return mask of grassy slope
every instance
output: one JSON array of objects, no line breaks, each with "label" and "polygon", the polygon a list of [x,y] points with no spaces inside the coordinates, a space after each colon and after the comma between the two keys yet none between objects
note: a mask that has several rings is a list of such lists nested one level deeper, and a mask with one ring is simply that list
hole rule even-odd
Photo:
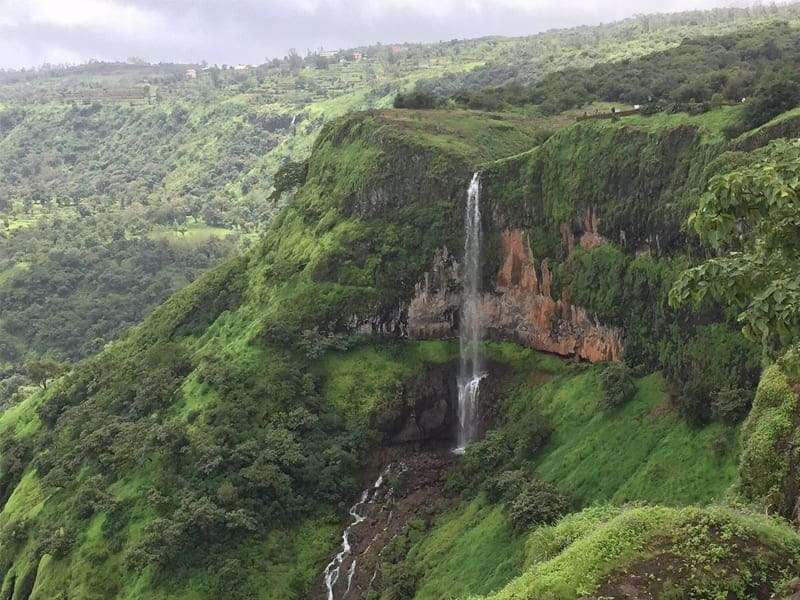
[{"label": "grassy slope", "polygon": [[[737,449],[737,428],[714,424],[698,429],[691,428],[669,409],[661,377],[655,374],[639,379],[637,397],[621,409],[608,413],[599,408],[598,367],[580,368],[564,364],[556,365],[554,379],[541,385],[532,384],[542,370],[540,355],[524,349],[517,349],[518,359],[510,362],[516,375],[503,402],[501,413],[507,417],[527,412],[537,405],[555,427],[550,443],[538,454],[530,459],[538,476],[553,483],[579,507],[608,503],[620,505],[630,501],[643,501],[675,506],[710,503],[721,498],[736,477]],[[513,531],[500,506],[490,503],[481,495],[442,517],[432,531],[410,552],[410,559],[422,574],[415,598],[430,600],[466,594],[485,594],[499,589],[522,572],[527,562],[525,548],[529,533]]]}]

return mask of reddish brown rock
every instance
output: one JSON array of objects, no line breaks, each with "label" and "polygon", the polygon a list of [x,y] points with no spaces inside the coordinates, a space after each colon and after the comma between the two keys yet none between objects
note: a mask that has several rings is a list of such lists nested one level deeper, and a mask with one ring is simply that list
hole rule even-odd
[{"label": "reddish brown rock", "polygon": [[[604,326],[591,317],[585,309],[571,304],[569,290],[563,290],[561,299],[555,300],[551,294],[551,274],[546,260],[541,262],[539,274],[529,245],[522,230],[509,230],[502,233],[503,261],[497,276],[495,291],[484,293],[481,303],[481,317],[487,338],[510,340],[532,348],[565,356],[575,356],[591,362],[620,361],[623,350],[623,337],[620,328]],[[408,335],[415,338],[439,338],[457,335],[457,318],[460,301],[458,265],[447,251],[436,253],[432,270],[417,287],[408,310]],[[597,219],[591,212],[587,212],[584,225],[588,227],[587,231],[596,231]],[[570,230],[561,228],[567,243],[575,243]],[[587,244],[596,243],[598,237],[587,237]]]},{"label": "reddish brown rock", "polygon": [[503,292],[512,288],[520,288],[535,293],[541,292],[530,249],[524,238],[522,230],[507,230],[501,233],[501,239],[504,255],[504,261],[497,276],[496,283],[497,291]]}]

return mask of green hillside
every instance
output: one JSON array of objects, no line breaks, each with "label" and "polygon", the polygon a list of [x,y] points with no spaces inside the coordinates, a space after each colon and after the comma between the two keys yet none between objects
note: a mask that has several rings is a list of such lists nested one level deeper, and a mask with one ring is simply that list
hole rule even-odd
[{"label": "green hillside", "polygon": [[[10,401],[21,382],[29,384],[25,363],[43,358],[69,362],[90,355],[210,266],[249,247],[289,196],[275,193],[276,172],[288,161],[305,161],[323,124],[352,111],[390,107],[397,91],[421,89],[457,105],[493,110],[508,109],[536,120],[540,128],[551,130],[571,123],[575,114],[611,108],[599,99],[627,105],[641,101],[642,89],[651,94],[694,86],[703,93],[686,96],[706,100],[720,85],[732,93],[752,95],[765,73],[793,60],[792,40],[798,16],[795,5],[643,16],[605,25],[554,31],[518,38],[493,37],[428,44],[359,47],[359,61],[349,49],[331,55],[291,53],[284,58],[242,68],[201,64],[90,63],[83,65],[0,72],[0,303],[5,310],[0,325],[0,380],[4,381],[1,402]],[[41,266],[42,277],[58,279],[59,261],[46,256],[48,247],[31,248],[30,239],[58,238],[64,223],[79,234],[58,244],[87,274],[46,290],[50,301],[40,297],[39,277],[7,279],[31,263]],[[635,74],[667,71],[675,64],[671,77],[637,83],[635,94],[607,76],[609,69],[627,81]],[[196,263],[173,248],[154,249],[148,240],[162,240],[180,248],[188,241],[202,243],[203,258]],[[108,271],[117,272],[111,302],[103,302],[104,286],[96,283]],[[511,89],[510,101],[500,98],[485,87]],[[179,271],[152,257],[154,253],[167,256]],[[551,85],[553,81],[577,83],[573,90]],[[735,61],[723,47],[732,46],[741,56]],[[537,104],[527,105],[533,84]],[[683,43],[699,36],[712,36],[703,42]],[[695,70],[687,68],[687,47]],[[213,236],[226,243],[205,244]],[[575,113],[552,115],[568,108]],[[148,263],[145,269],[130,263]]]},{"label": "green hillside", "polygon": [[[359,488],[359,469],[378,446],[398,435],[419,379],[452,369],[458,346],[446,341],[416,341],[355,334],[361,322],[388,322],[413,293],[438,248],[462,246],[461,215],[466,184],[474,170],[486,169],[487,247],[504,227],[530,227],[534,241],[549,223],[570,222],[588,203],[609,216],[601,233],[611,241],[626,224],[613,219],[616,204],[641,198],[637,185],[661,191],[664,199],[690,194],[726,147],[716,133],[720,120],[712,112],[704,123],[582,122],[549,137],[523,119],[480,113],[392,111],[354,114],[326,126],[316,143],[300,190],[252,251],[217,268],[174,296],[137,327],[43,391],[2,414],[0,563],[5,565],[2,593],[11,598],[303,598],[316,589],[340,534],[340,516]],[[737,477],[740,429],[717,413],[700,415],[700,426],[680,415],[688,396],[668,380],[671,363],[629,356],[640,372],[635,394],[622,408],[603,407],[603,368],[575,365],[512,344],[487,345],[487,354],[497,375],[491,433],[453,467],[448,486],[449,506],[414,529],[418,538],[386,564],[382,593],[392,599],[401,588],[420,598],[498,593],[499,597],[574,597],[569,589],[581,592],[618,584],[617,573],[647,571],[649,551],[683,559],[765,566],[736,580],[735,589],[780,585],[800,551],[798,537],[780,523],[703,506],[724,500]],[[504,472],[552,484],[571,511],[602,504],[554,526],[537,528],[513,488],[491,487]],[[649,256],[646,269],[669,279],[650,284],[653,290],[665,290],[674,272],[659,265],[684,264],[692,258],[680,237]],[[558,161],[569,151],[572,182],[581,182],[605,154],[607,187],[568,187]],[[689,330],[701,319],[718,333],[721,348],[745,345],[714,310],[681,323]],[[579,254],[564,263],[562,283],[579,297],[581,270],[590,267]],[[559,527],[576,533],[545,555],[527,536],[561,536]],[[688,201],[661,216],[664,229],[676,231],[688,212]],[[722,575],[688,581],[704,594],[733,584]],[[706,539],[727,530],[752,545],[716,541],[721,553],[708,554]],[[696,547],[669,546],[674,533],[697,526]],[[607,245],[627,264],[640,242]],[[735,352],[712,365],[741,376]],[[492,281],[500,258],[487,255],[485,280]],[[625,297],[629,307],[644,309],[651,296]],[[616,184],[630,170],[641,173],[641,183]],[[615,317],[624,325],[645,318],[634,311]],[[653,508],[613,508],[629,502],[653,502]],[[603,305],[593,295],[586,302],[601,315]],[[646,374],[666,363],[665,375]]]},{"label": "green hillside", "polygon": [[[328,596],[324,579],[341,554],[333,596],[379,600],[565,600],[615,598],[770,599],[788,597],[800,563],[798,417],[800,309],[800,145],[793,137],[800,90],[791,72],[797,44],[796,6],[651,17],[524,38],[363,49],[366,57],[309,55],[242,69],[195,68],[197,78],[185,76],[186,65],[105,65],[0,74],[0,222],[0,394],[0,600],[321,600]],[[459,426],[458,376],[466,316],[465,224],[470,182],[482,240],[476,308],[482,327],[477,435],[460,454],[452,451]],[[709,98],[655,99],[633,115],[610,113],[627,92],[609,87],[618,72],[638,71],[642,90],[653,84],[654,65],[704,80]],[[750,48],[753,52],[752,104],[714,101]],[[390,108],[396,91],[413,89],[428,109]]]}]

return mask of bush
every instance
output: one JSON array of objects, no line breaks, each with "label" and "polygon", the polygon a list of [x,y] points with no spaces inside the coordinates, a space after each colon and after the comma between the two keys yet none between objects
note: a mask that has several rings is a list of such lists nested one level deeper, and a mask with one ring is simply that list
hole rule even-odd
[{"label": "bush", "polygon": [[668,345],[664,353],[667,377],[672,383],[681,413],[690,420],[699,424],[715,419],[731,422],[742,419],[748,412],[760,372],[760,353],[758,347],[738,333],[722,323],[697,328],[695,335],[683,340],[677,340]]},{"label": "bush", "polygon": [[743,122],[745,129],[751,129],[760,126],[782,113],[800,104],[800,84],[791,71],[779,71],[760,84],[755,91],[754,97],[746,103],[743,115]]},{"label": "bush", "polygon": [[434,109],[438,104],[436,97],[429,93],[416,91],[405,93],[399,93],[395,96],[393,104],[394,108],[417,109]]},{"label": "bush", "polygon": [[730,424],[736,424],[745,418],[749,411],[754,395],[753,390],[726,386],[712,393],[711,409],[713,418],[722,422]]},{"label": "bush", "polygon": [[486,484],[486,492],[489,499],[494,502],[504,501],[517,497],[529,481],[526,473],[521,470],[513,470],[511,471],[504,471],[498,475],[489,479]]},{"label": "bush", "polygon": [[600,378],[602,390],[601,403],[604,408],[612,410],[621,407],[632,399],[635,395],[636,391],[636,387],[630,367],[623,362],[607,365],[602,372]]},{"label": "bush", "polygon": [[524,531],[536,525],[553,523],[569,511],[569,501],[551,485],[540,480],[533,479],[529,481],[511,503],[508,509],[508,516],[514,529],[518,531]]},{"label": "bush", "polygon": [[503,430],[494,430],[487,433],[483,439],[471,443],[467,446],[465,455],[451,475],[447,483],[448,491],[454,492],[477,491],[479,482],[485,481],[491,474],[500,471],[504,465],[511,462],[514,454],[511,441]]}]

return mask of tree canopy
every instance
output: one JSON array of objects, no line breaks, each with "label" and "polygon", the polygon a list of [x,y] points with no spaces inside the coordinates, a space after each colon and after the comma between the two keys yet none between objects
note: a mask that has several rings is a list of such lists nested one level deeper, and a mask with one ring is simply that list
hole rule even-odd
[{"label": "tree canopy", "polygon": [[752,339],[761,342],[768,351],[774,351],[797,340],[800,333],[800,196],[800,140],[774,142],[752,162],[713,178],[689,222],[702,238],[719,254],[684,272],[671,290],[670,301],[675,306],[691,301],[698,305],[708,297],[737,308],[744,333]]}]

